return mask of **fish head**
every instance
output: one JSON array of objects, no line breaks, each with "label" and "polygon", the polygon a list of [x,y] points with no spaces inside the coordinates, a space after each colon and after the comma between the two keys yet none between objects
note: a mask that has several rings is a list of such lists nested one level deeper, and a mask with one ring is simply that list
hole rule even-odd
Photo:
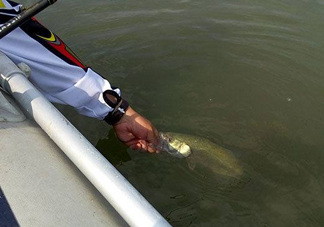
[{"label": "fish head", "polygon": [[162,150],[164,150],[171,154],[172,155],[177,157],[180,158],[188,157],[191,153],[191,150],[189,145],[182,141],[167,133],[160,133],[160,137],[162,141]]}]

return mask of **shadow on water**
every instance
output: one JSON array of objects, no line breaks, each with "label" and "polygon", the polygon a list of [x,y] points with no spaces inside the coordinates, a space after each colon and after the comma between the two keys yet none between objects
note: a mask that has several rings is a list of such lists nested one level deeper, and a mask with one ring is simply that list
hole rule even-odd
[{"label": "shadow on water", "polygon": [[115,166],[119,166],[123,163],[131,160],[131,158],[127,151],[128,148],[118,140],[115,134],[113,129],[111,129],[106,137],[101,139],[97,142],[96,147],[100,152],[100,153],[106,157],[109,162]]},{"label": "shadow on water", "polygon": [[18,227],[20,226],[7,200],[4,193],[0,186],[0,227]]},{"label": "shadow on water", "polygon": [[[194,226],[202,220],[206,221],[206,226],[211,223],[215,223],[219,217],[234,213],[223,207],[231,200],[231,195],[238,195],[234,198],[237,198],[241,191],[245,191],[245,187],[251,182],[250,178],[246,176],[239,178],[225,176],[215,174],[211,169],[199,165],[194,169],[190,168],[186,159],[178,159],[166,153],[154,154],[155,155],[133,151],[129,151],[130,160],[116,157],[107,157],[108,159],[113,160],[118,169],[148,200],[173,226]],[[104,143],[110,144],[116,143],[114,137],[108,136],[110,138],[98,142],[97,147],[103,152],[109,152],[109,145],[103,146]],[[119,155],[117,154],[110,154],[113,156]]]}]

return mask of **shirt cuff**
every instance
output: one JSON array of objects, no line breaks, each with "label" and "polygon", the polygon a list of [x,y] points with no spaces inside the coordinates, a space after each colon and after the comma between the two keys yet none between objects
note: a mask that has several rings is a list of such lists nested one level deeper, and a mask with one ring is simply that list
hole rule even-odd
[{"label": "shirt cuff", "polygon": [[116,88],[112,89],[112,88],[109,82],[91,69],[89,68],[84,76],[76,83],[72,86],[65,90],[61,92],[53,94],[44,94],[46,98],[53,102],[70,105],[76,109],[80,114],[102,120],[114,109],[107,105],[103,97],[103,92],[107,90],[113,90],[119,95],[121,95],[120,89]]}]

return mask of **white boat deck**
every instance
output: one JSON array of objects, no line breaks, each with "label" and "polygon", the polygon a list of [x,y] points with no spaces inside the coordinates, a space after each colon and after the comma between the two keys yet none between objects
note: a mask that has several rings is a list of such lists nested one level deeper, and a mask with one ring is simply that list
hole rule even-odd
[{"label": "white boat deck", "polygon": [[94,226],[98,227],[103,226],[129,226],[94,187],[65,155],[34,122],[28,119],[20,122],[12,122],[0,121],[0,227],[8,226],[13,227],[18,226],[35,227],[66,226],[71,227]]}]

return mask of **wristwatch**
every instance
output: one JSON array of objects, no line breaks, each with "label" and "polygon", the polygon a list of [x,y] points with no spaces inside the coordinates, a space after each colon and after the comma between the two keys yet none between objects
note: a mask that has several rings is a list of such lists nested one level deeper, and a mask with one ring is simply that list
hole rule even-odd
[{"label": "wristwatch", "polygon": [[103,93],[103,97],[105,101],[109,106],[113,108],[113,109],[104,119],[108,124],[113,125],[119,121],[125,113],[127,110],[129,106],[128,102],[125,100],[120,96],[113,90],[107,90]]}]

